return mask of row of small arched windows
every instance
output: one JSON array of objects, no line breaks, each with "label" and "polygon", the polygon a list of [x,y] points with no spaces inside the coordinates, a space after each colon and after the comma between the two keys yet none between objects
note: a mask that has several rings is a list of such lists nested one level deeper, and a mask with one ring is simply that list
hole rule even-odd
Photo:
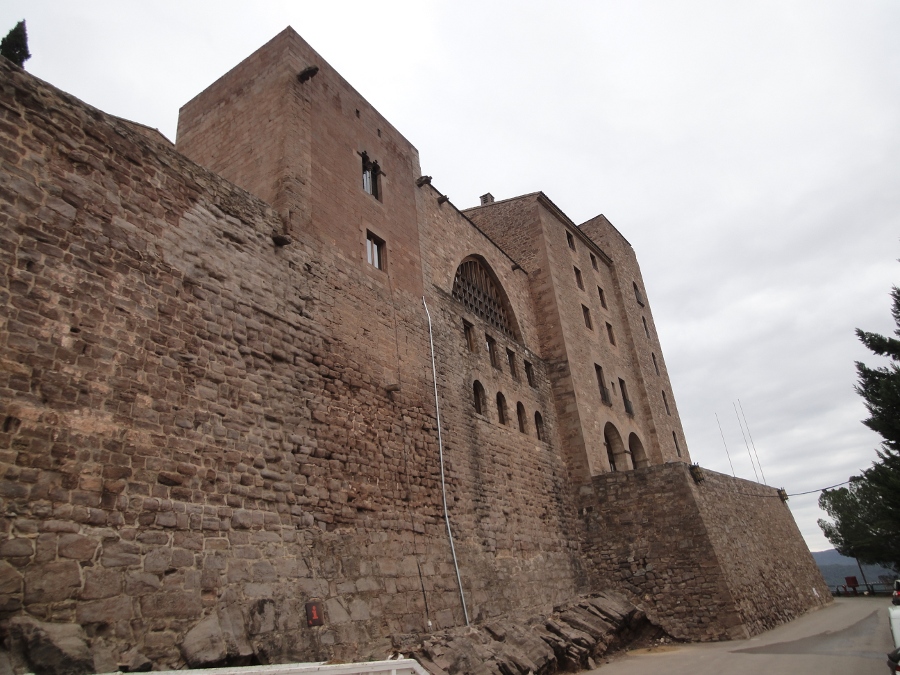
[{"label": "row of small arched windows", "polygon": [[[473,401],[476,412],[486,417],[488,416],[487,396],[484,387],[479,381],[475,380],[473,384]],[[496,399],[497,418],[500,424],[506,426],[511,424],[505,396],[501,392],[497,392]],[[528,415],[522,402],[516,402],[516,417],[519,431],[524,434],[529,434],[529,420]],[[536,438],[541,441],[546,441],[544,425],[541,413],[537,411],[534,414],[534,425]]]}]

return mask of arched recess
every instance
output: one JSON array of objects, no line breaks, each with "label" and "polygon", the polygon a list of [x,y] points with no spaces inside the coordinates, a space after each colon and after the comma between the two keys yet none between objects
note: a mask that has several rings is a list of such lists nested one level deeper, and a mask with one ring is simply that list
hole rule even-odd
[{"label": "arched recess", "polygon": [[611,471],[624,471],[631,470],[633,467],[630,454],[624,444],[620,434],[616,428],[612,423],[607,423],[604,429],[604,442]]},{"label": "arched recess", "polygon": [[517,412],[517,418],[519,431],[522,433],[528,433],[527,428],[527,415],[524,406],[521,402],[517,402],[516,408]]},{"label": "arched recess", "polygon": [[634,468],[638,469],[646,467],[650,465],[650,463],[642,443],[637,435],[632,432],[629,436],[629,440],[628,445],[634,467]]},{"label": "arched recess", "polygon": [[539,441],[546,441],[545,434],[543,419],[540,413],[536,411],[534,416],[535,422],[535,426],[536,436]]},{"label": "arched recess", "polygon": [[453,282],[452,296],[471,312],[510,338],[520,342],[520,332],[507,295],[493,270],[481,256],[473,255],[464,259],[457,269]]},{"label": "arched recess", "polygon": [[496,401],[498,417],[498,422],[502,425],[508,425],[508,416],[505,396],[501,392],[497,392]]}]

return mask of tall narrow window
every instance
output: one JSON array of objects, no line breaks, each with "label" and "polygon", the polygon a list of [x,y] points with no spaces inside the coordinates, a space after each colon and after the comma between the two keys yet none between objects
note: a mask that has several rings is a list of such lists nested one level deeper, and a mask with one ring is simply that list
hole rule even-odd
[{"label": "tall narrow window", "polygon": [[567,240],[568,245],[571,250],[576,250],[575,243],[573,235],[569,232],[567,230],[566,234]]},{"label": "tall narrow window", "polygon": [[665,408],[666,411],[668,415],[672,415],[671,414],[670,410],[665,391],[661,392]]},{"label": "tall narrow window", "polygon": [[675,432],[674,431],[672,432],[673,440],[676,451],[678,457],[681,457],[682,455],[678,442]]},{"label": "tall narrow window", "polygon": [[631,416],[635,415],[632,403],[629,398],[627,392],[627,388],[625,382],[620,377],[619,382],[620,393],[621,392],[626,413]]},{"label": "tall narrow window", "polygon": [[597,260],[593,253],[591,253],[590,256],[591,263],[594,270],[598,270],[598,267]]},{"label": "tall narrow window", "polygon": [[651,354],[655,372],[659,377],[660,373],[657,361],[655,354]]},{"label": "tall narrow window", "polygon": [[476,380],[473,385],[473,401],[475,412],[482,415],[486,415],[486,398],[485,391],[480,382]]},{"label": "tall narrow window", "polygon": [[611,401],[609,392],[606,386],[602,367],[595,364],[595,371],[602,403],[611,407]]},{"label": "tall narrow window", "polygon": [[617,344],[616,343],[613,328],[610,323],[606,323],[606,328],[608,336],[609,342],[613,345]]},{"label": "tall narrow window", "polygon": [[577,286],[579,289],[584,290],[584,286],[582,274],[580,270],[576,267],[573,267]]},{"label": "tall narrow window", "polygon": [[367,259],[369,264],[380,270],[385,270],[385,242],[370,231],[367,231],[367,240],[366,244],[367,250]]},{"label": "tall narrow window", "polygon": [[519,430],[522,433],[527,433],[527,417],[524,405],[520,402],[518,402],[516,407],[517,413],[517,418]]},{"label": "tall narrow window", "polygon": [[464,320],[463,323],[466,346],[469,352],[473,352],[477,351],[476,345],[475,330],[473,325]]},{"label": "tall narrow window", "polygon": [[506,406],[506,401],[504,395],[498,391],[496,398],[497,409],[498,415],[498,420],[501,425],[508,425],[508,418]]},{"label": "tall narrow window", "polygon": [[598,286],[597,288],[599,297],[600,298],[601,306],[605,309],[607,309],[607,305],[604,292],[602,288]]},{"label": "tall narrow window", "polygon": [[532,387],[536,387],[536,383],[534,371],[532,364],[526,360],[524,363],[524,367],[528,384]]},{"label": "tall narrow window", "polygon": [[650,334],[647,322],[645,317],[642,316],[642,321],[644,330],[647,338],[650,338]]},{"label": "tall narrow window", "polygon": [[486,346],[492,366],[500,370],[500,364],[497,352],[496,340],[489,335],[485,335]]},{"label": "tall narrow window", "polygon": [[539,441],[546,441],[545,434],[544,425],[542,417],[540,413],[536,411],[535,416],[535,424],[536,436]]},{"label": "tall narrow window", "polygon": [[364,191],[377,199],[381,200],[380,187],[380,168],[377,162],[371,160],[366,152],[361,153],[362,163],[362,182]]},{"label": "tall narrow window", "polygon": [[593,329],[590,311],[586,306],[582,305],[583,315],[584,321],[587,328],[591,330]]},{"label": "tall narrow window", "polygon": [[639,305],[643,307],[645,305],[643,297],[637,284],[633,281],[633,288],[636,300]]},{"label": "tall narrow window", "polygon": [[508,349],[506,350],[508,365],[509,365],[510,373],[514,379],[518,380],[519,376],[516,364],[515,354],[512,350]]}]

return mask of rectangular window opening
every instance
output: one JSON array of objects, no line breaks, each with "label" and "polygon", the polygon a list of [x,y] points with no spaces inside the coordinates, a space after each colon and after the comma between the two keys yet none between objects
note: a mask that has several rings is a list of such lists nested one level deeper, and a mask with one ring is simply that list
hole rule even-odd
[{"label": "rectangular window opening", "polygon": [[385,242],[370,231],[367,231],[367,239],[366,243],[367,253],[367,259],[369,264],[380,270],[385,270]]},{"label": "rectangular window opening", "polygon": [[651,354],[654,367],[657,376],[661,375],[660,374],[660,373],[657,361],[657,360],[654,353]]},{"label": "rectangular window opening", "polygon": [[491,364],[494,368],[500,369],[499,357],[498,359],[496,340],[486,333],[485,339],[487,350],[490,358]]},{"label": "rectangular window opening", "polygon": [[593,253],[591,253],[590,256],[591,263],[594,270],[598,270],[598,267],[597,260]]},{"label": "rectangular window opening", "polygon": [[648,326],[648,324],[645,317],[642,316],[642,321],[644,330],[647,338],[650,338],[650,334]]},{"label": "rectangular window opening", "polygon": [[682,455],[675,432],[673,430],[672,434],[673,440],[677,455],[680,458]]},{"label": "rectangular window opening", "polygon": [[581,272],[577,267],[573,267],[577,286],[579,289],[584,290],[584,286],[583,279]]},{"label": "rectangular window opening", "polygon": [[464,331],[466,346],[469,352],[477,352],[474,326],[467,321],[463,321]]},{"label": "rectangular window opening", "polygon": [[636,301],[641,307],[645,306],[644,300],[640,290],[636,282],[633,282],[633,288],[635,296]]},{"label": "rectangular window opening", "polygon": [[590,311],[586,306],[582,305],[582,308],[585,325],[589,330],[593,329],[591,316]]},{"label": "rectangular window opening", "polygon": [[524,363],[524,367],[528,384],[532,387],[536,387],[536,383],[534,371],[532,364],[526,360]]},{"label": "rectangular window opening", "polygon": [[606,386],[602,367],[595,364],[595,372],[601,397],[602,403],[611,407],[612,404],[609,391]]},{"label": "rectangular window opening", "polygon": [[608,336],[609,341],[612,345],[616,345],[616,343],[613,328],[610,323],[606,323],[606,328]]},{"label": "rectangular window opening", "polygon": [[671,414],[668,401],[666,395],[665,391],[662,391],[662,397],[667,415],[671,415]]},{"label": "rectangular window opening", "polygon": [[368,193],[380,201],[381,199],[380,181],[381,171],[378,162],[371,160],[366,152],[361,153],[362,165],[362,184],[364,192]]},{"label": "rectangular window opening", "polygon": [[509,365],[510,373],[514,379],[518,380],[519,378],[517,367],[516,368],[515,354],[512,350],[508,349],[506,350],[507,356],[507,360]]},{"label": "rectangular window opening", "polygon": [[626,385],[623,379],[619,378],[619,384],[620,392],[621,392],[626,413],[631,416],[635,415],[632,403],[628,397]]},{"label": "rectangular window opening", "polygon": [[566,233],[567,241],[568,245],[571,250],[576,250],[575,242],[572,233],[567,231]]},{"label": "rectangular window opening", "polygon": [[602,288],[598,286],[597,288],[599,297],[600,298],[601,306],[605,309],[607,309],[607,305],[604,292]]}]

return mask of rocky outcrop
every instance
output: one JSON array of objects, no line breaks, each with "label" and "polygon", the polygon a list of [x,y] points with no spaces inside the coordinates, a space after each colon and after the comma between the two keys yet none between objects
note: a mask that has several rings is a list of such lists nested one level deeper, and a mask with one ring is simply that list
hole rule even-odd
[{"label": "rocky outcrop", "polygon": [[12,654],[15,659],[24,661],[28,669],[36,675],[84,675],[95,672],[94,661],[83,630],[79,625],[46,623],[27,616],[19,616],[12,619],[9,624],[9,636]]},{"label": "rocky outcrop", "polygon": [[548,675],[561,671],[576,671],[598,666],[595,660],[635,642],[669,638],[663,630],[652,624],[643,611],[613,592],[602,592],[556,608],[552,615],[534,617],[525,622],[508,620],[488,622],[482,625],[451,630],[422,640],[395,638],[395,648],[410,653],[433,675],[479,674],[516,675]]}]

